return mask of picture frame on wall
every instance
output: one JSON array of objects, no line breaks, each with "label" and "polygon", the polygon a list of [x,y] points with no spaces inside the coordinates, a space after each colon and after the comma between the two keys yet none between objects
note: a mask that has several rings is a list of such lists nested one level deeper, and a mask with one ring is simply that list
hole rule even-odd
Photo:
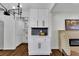
[{"label": "picture frame on wall", "polygon": [[65,22],[65,30],[79,30],[79,19],[66,19]]}]

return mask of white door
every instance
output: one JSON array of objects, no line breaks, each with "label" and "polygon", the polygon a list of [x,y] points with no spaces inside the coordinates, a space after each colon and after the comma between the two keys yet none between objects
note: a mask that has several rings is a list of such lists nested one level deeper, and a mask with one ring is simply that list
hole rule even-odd
[{"label": "white door", "polygon": [[0,49],[3,49],[4,45],[4,22],[2,21],[0,21]]}]

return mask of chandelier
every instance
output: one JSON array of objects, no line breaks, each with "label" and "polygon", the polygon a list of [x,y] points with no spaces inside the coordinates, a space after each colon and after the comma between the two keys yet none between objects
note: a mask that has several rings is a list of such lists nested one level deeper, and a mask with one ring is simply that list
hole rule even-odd
[{"label": "chandelier", "polygon": [[11,16],[9,15],[13,15],[15,19],[15,16],[16,14],[19,15],[20,19],[21,18],[22,12],[22,6],[19,2],[16,7],[14,6],[13,5],[12,9],[7,9],[1,2],[0,4],[2,8],[0,8],[0,11],[4,11],[4,15]]}]

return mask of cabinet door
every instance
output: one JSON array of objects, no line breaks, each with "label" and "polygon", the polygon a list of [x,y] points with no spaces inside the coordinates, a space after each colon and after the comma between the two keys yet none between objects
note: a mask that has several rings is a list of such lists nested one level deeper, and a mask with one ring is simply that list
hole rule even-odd
[{"label": "cabinet door", "polygon": [[30,12],[30,24],[28,24],[32,27],[35,27],[39,24],[37,23],[38,17],[38,9],[31,9]]},{"label": "cabinet door", "polygon": [[30,38],[28,43],[30,44],[28,44],[29,50],[29,55],[37,55],[38,51],[38,44],[37,39],[34,38],[36,37],[31,37],[31,40]]},{"label": "cabinet door", "polygon": [[37,21],[37,19],[33,17],[31,17],[30,20],[29,26],[32,27],[37,27],[38,26]]},{"label": "cabinet door", "polygon": [[49,21],[49,17],[48,10],[49,9],[44,10],[44,14],[43,18],[45,22],[45,26],[48,27],[49,23],[48,25]]},{"label": "cabinet door", "polygon": [[37,41],[33,41],[36,43],[33,44],[35,48],[36,49],[34,49],[37,55],[49,55],[51,51],[50,46],[50,40],[46,37],[38,37],[38,39],[34,39]]},{"label": "cabinet door", "polygon": [[40,55],[41,54],[47,55],[50,54],[50,50],[51,52],[50,47],[50,42],[49,38],[45,37],[41,43]]},{"label": "cabinet door", "polygon": [[36,26],[35,27],[37,26],[40,27],[44,26],[47,27],[48,25],[48,9],[31,9],[30,12],[30,24],[28,25],[32,26]]},{"label": "cabinet door", "polygon": [[38,16],[39,24],[40,28],[42,26],[48,26],[48,9],[38,9]]},{"label": "cabinet door", "polygon": [[44,17],[43,13],[43,9],[38,9],[38,18],[39,24],[38,22],[39,27],[42,27],[43,25],[42,21],[43,19],[43,15]]}]

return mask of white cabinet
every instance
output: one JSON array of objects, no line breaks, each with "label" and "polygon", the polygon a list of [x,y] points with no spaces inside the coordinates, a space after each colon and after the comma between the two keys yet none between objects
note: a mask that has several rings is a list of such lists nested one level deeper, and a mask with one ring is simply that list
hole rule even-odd
[{"label": "white cabinet", "polygon": [[39,23],[40,21],[39,26],[42,27],[40,26],[48,27],[48,17],[49,19],[48,13],[48,9],[39,9],[38,12],[39,18],[38,16]]},{"label": "white cabinet", "polygon": [[[48,21],[48,17],[49,19],[48,14],[48,9],[30,9],[30,18],[29,22],[30,20],[29,25],[28,36],[29,34],[28,41],[28,47],[29,55],[50,55],[51,51],[50,45],[51,47],[50,42],[49,33],[49,29],[48,25],[49,27]],[[36,35],[32,35],[31,31],[32,33],[32,28],[48,28],[47,32],[48,30],[48,34],[45,36]],[[36,33],[38,30],[35,31]],[[34,31],[33,31],[33,32],[34,32]]]},{"label": "white cabinet", "polygon": [[[49,43],[51,42],[48,40],[48,37],[41,37],[39,36],[35,37],[37,36],[32,36],[31,40],[32,38],[32,40],[30,44],[30,51],[29,55],[50,55],[50,50],[51,52],[50,45]],[[37,39],[36,40],[36,38],[37,38]]]},{"label": "white cabinet", "polygon": [[30,24],[29,25],[33,27],[37,27],[38,23],[37,25],[38,15],[38,10],[36,9],[31,9],[30,12]]},{"label": "white cabinet", "polygon": [[49,19],[48,13],[48,9],[31,9],[30,12],[30,25],[33,27],[43,27],[41,26],[47,27],[48,25],[48,17]]}]

